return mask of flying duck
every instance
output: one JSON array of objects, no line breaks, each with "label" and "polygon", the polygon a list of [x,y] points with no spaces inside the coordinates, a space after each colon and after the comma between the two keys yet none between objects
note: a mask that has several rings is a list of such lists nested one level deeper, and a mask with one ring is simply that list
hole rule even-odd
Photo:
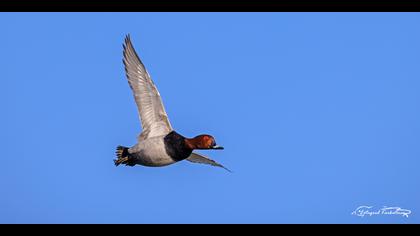
[{"label": "flying duck", "polygon": [[132,90],[138,109],[139,116],[141,121],[142,131],[138,137],[138,142],[130,148],[123,146],[118,146],[116,150],[117,159],[114,160],[115,165],[125,164],[127,166],[132,166],[139,165],[153,167],[160,167],[169,165],[184,160],[196,163],[208,164],[229,170],[219,163],[193,151],[197,149],[210,149],[219,150],[224,148],[217,145],[215,139],[211,135],[205,134],[199,135],[193,138],[187,138],[173,130],[162,102],[160,94],[141,60],[138,56],[134,48],[129,35],[127,35],[123,47],[123,62],[129,85]]}]

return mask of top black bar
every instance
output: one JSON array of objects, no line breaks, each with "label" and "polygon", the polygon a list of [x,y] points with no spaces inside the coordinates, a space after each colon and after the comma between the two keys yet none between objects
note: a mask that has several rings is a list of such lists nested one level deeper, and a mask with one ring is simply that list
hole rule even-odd
[{"label": "top black bar", "polygon": [[385,1],[375,1],[369,0],[365,1],[355,0],[320,1],[296,0],[295,1],[257,0],[252,1],[248,0],[151,0],[149,1],[141,0],[51,0],[2,0],[0,3],[0,11],[25,12],[33,11],[52,12],[134,12],[170,12],[174,11],[181,12],[235,12],[239,11],[244,12],[416,12],[420,11],[420,2],[413,0],[409,1],[403,0],[393,2]]}]

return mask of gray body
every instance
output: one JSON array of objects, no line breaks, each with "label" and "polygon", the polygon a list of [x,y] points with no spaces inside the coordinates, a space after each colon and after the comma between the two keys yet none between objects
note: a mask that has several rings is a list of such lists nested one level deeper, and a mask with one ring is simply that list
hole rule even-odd
[{"label": "gray body", "polygon": [[135,163],[140,165],[149,166],[156,166],[154,167],[170,165],[176,162],[176,161],[170,157],[167,153],[165,149],[164,140],[165,135],[159,136],[149,138],[141,141],[132,147],[128,150],[130,157],[135,159]]}]

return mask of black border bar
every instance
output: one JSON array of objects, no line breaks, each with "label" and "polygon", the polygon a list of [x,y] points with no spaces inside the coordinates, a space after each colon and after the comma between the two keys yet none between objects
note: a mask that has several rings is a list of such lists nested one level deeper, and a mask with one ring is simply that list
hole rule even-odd
[{"label": "black border bar", "polygon": [[223,0],[152,0],[148,1],[144,0],[45,0],[2,0],[0,3],[0,11],[25,12],[39,11],[44,12],[147,12],[239,12],[341,12],[416,12],[420,11],[420,1],[412,0],[391,1],[353,0],[320,1],[298,0],[293,1],[289,0],[284,1],[276,0]]}]

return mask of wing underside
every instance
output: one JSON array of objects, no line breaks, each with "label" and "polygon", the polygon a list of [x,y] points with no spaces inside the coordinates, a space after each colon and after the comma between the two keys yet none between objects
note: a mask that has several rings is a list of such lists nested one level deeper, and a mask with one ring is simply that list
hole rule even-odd
[{"label": "wing underside", "polygon": [[187,160],[194,163],[206,164],[218,167],[220,167],[230,172],[231,172],[230,170],[222,165],[211,159],[200,154],[196,153],[192,153],[186,160]]},{"label": "wing underside", "polygon": [[170,123],[159,93],[144,65],[137,54],[131,42],[129,34],[125,39],[123,55],[123,61],[125,68],[127,78],[131,89],[132,89],[142,126],[142,133],[139,137],[140,140],[155,136],[163,135],[172,131],[172,127]]}]

